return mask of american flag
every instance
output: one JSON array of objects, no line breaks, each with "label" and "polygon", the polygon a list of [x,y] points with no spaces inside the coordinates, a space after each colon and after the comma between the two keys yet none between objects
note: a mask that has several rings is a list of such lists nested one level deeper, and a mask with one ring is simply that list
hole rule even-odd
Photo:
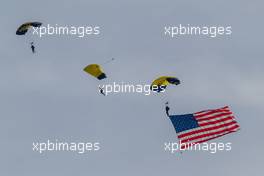
[{"label": "american flag", "polygon": [[202,143],[222,136],[230,133],[238,131],[240,127],[234,118],[233,114],[230,110],[228,106],[218,109],[214,109],[197,112],[193,114],[175,115],[170,115],[170,119],[175,129],[179,139],[182,145],[181,146],[182,149],[186,148],[190,146],[198,143]]}]

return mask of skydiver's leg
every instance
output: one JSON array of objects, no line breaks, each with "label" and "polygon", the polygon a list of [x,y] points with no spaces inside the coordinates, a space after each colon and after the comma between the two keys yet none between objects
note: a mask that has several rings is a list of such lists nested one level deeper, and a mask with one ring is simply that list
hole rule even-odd
[{"label": "skydiver's leg", "polygon": [[167,105],[166,107],[166,114],[169,118],[169,111],[170,109]]},{"label": "skydiver's leg", "polygon": [[169,118],[169,114],[168,111],[166,111],[166,114]]},{"label": "skydiver's leg", "polygon": [[102,88],[101,91],[100,91],[102,95],[106,96],[105,95],[104,90]]},{"label": "skydiver's leg", "polygon": [[33,44],[31,44],[31,47],[32,53],[35,53],[35,48]]}]

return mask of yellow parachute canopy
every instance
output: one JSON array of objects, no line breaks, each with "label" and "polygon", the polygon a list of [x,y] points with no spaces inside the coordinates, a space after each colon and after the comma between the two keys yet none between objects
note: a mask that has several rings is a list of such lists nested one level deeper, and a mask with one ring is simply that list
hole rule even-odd
[{"label": "yellow parachute canopy", "polygon": [[163,76],[161,77],[160,77],[154,80],[151,85],[151,90],[158,92],[163,92],[169,84],[173,84],[176,85],[180,84],[180,80],[178,78],[174,77],[167,76]]},{"label": "yellow parachute canopy", "polygon": [[97,64],[91,64],[87,66],[86,66],[83,70],[89,74],[95,77],[100,80],[106,78],[106,74],[102,71],[101,66]]},{"label": "yellow parachute canopy", "polygon": [[31,26],[32,27],[39,27],[43,24],[39,22],[29,22],[27,23],[22,24],[18,29],[17,28],[16,35],[25,35]]}]

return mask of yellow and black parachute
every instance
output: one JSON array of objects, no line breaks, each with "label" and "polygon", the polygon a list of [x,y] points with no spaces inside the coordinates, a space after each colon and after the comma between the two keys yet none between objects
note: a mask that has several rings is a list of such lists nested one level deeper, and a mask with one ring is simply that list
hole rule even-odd
[{"label": "yellow and black parachute", "polygon": [[25,35],[30,28],[33,27],[39,27],[43,24],[39,22],[29,22],[27,23],[22,24],[18,29],[17,28],[16,35]]},{"label": "yellow and black parachute", "polygon": [[106,74],[102,71],[101,66],[97,64],[91,64],[87,66],[83,69],[83,70],[89,74],[95,77],[100,80],[104,79],[106,78]]},{"label": "yellow and black parachute", "polygon": [[164,76],[160,77],[154,80],[151,85],[151,90],[158,92],[163,92],[169,84],[177,85],[180,84],[180,80],[178,78],[174,77],[167,76]]}]

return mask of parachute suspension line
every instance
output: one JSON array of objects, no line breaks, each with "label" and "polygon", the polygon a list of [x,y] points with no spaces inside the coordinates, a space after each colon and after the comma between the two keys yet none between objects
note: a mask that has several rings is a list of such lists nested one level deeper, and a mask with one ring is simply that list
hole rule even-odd
[{"label": "parachute suspension line", "polygon": [[32,44],[35,45],[34,37],[31,35],[27,35],[25,38],[25,43],[28,43],[29,44],[29,48]]},{"label": "parachute suspension line", "polygon": [[165,101],[165,104],[169,103],[169,99],[170,100],[167,94],[166,93],[166,89],[165,92],[162,93],[161,98],[164,103]]},{"label": "parachute suspension line", "polygon": [[116,59],[114,58],[110,58],[112,59],[105,61],[107,62],[105,62],[100,65],[105,65],[110,63]]}]

